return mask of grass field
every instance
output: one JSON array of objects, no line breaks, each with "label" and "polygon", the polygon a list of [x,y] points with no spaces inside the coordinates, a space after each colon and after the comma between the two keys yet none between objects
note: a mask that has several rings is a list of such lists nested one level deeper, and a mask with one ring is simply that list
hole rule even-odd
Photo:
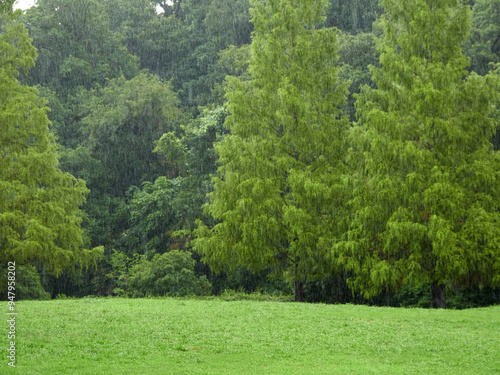
[{"label": "grass field", "polygon": [[[305,304],[257,301],[226,301],[222,300],[85,298],[77,300],[25,301],[16,303],[16,368],[9,367],[7,355],[2,355],[0,374],[39,375],[44,374],[320,374],[500,374],[500,306],[463,311],[384,308],[348,305]],[[3,352],[8,352],[8,323],[2,319]],[[2,310],[7,314],[7,302],[1,302]]]}]

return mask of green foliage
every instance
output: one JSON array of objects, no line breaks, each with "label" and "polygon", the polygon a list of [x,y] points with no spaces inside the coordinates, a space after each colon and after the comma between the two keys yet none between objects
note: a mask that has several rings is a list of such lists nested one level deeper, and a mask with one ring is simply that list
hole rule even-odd
[{"label": "green foliage", "polygon": [[7,13],[12,11],[12,7],[15,0],[1,0],[0,3],[0,14],[2,14]]},{"label": "green foliage", "polygon": [[181,251],[174,250],[161,255],[156,253],[151,262],[144,256],[139,263],[132,268],[128,282],[129,290],[134,297],[153,296],[177,296],[200,295],[206,295],[210,294],[211,286],[205,276],[197,277],[194,272],[194,268],[195,262],[190,253]]},{"label": "green foliage", "polygon": [[168,2],[158,2],[166,12],[162,14],[156,14],[153,2],[126,0],[128,1],[103,0],[110,16],[112,28],[123,35],[129,51],[140,58],[140,67],[171,81],[176,92],[178,91],[182,106],[193,112],[197,112],[197,106],[213,104],[212,88],[223,81],[226,76],[217,69],[218,52],[232,45],[239,46],[250,43],[251,26],[248,0],[221,0],[213,1],[183,0],[172,4]]},{"label": "green foliage", "polygon": [[489,287],[481,288],[473,286],[473,287],[466,289],[455,287],[456,288],[449,287],[447,291],[448,298],[447,303],[450,308],[461,309],[470,309],[485,306],[500,305],[500,290],[491,288]]},{"label": "green foliage", "polygon": [[154,152],[164,155],[167,163],[180,175],[171,181],[177,186],[176,194],[172,196],[171,205],[175,209],[180,220],[177,226],[171,228],[173,229],[192,230],[195,226],[195,220],[203,217],[202,206],[206,201],[206,195],[213,190],[210,175],[216,172],[216,164],[217,156],[214,150],[214,142],[224,136],[225,131],[223,125],[227,113],[221,106],[212,110],[204,109],[201,115],[189,122],[187,126],[181,128],[183,133],[179,136],[172,132],[166,133],[156,142]]},{"label": "green foliage", "polygon": [[0,160],[0,257],[3,267],[10,261],[15,261],[17,266],[25,266],[33,263],[42,264],[57,277],[66,267],[94,264],[103,252],[101,248],[86,250],[82,248],[83,243],[80,207],[83,203],[88,192],[83,181],[61,171],[58,164],[58,156],[53,135],[49,132],[46,103],[39,101],[35,89],[20,84],[16,78],[19,74],[18,69],[28,70],[34,63],[36,53],[22,24],[14,21],[3,25],[0,35],[0,122],[2,129],[0,133],[0,148],[2,156]]},{"label": "green foliage", "polygon": [[137,61],[127,50],[123,43],[120,35],[111,31],[108,18],[101,3],[95,0],[39,0],[36,7],[28,9],[21,20],[29,27],[33,42],[39,53],[38,63],[29,75],[30,82],[37,83],[57,91],[59,98],[63,98],[74,89],[81,85],[90,90],[96,83],[101,85],[105,83],[107,79],[117,78],[123,75],[129,79],[137,74]]},{"label": "green foliage", "polygon": [[466,52],[471,58],[471,69],[481,75],[486,74],[491,68],[490,63],[496,63],[500,62],[500,1],[496,0],[477,0],[473,6],[472,29],[471,35],[466,47]]},{"label": "green foliage", "polygon": [[170,180],[161,175],[154,183],[144,182],[142,190],[136,189],[129,203],[131,227],[123,235],[132,255],[134,253],[150,254],[157,252],[161,254],[169,250],[170,240],[170,236],[175,229],[179,229],[180,214],[174,207],[174,201],[179,191],[181,181],[177,179]]},{"label": "green foliage", "polygon": [[490,140],[499,125],[494,116],[498,102],[499,80],[496,71],[484,76],[466,73],[467,59],[461,52],[461,45],[467,37],[470,23],[470,9],[457,0],[440,1],[416,0],[409,2],[387,0],[382,2],[388,14],[383,19],[386,34],[379,44],[381,69],[372,68],[376,89],[365,87],[358,99],[357,107],[360,123],[352,129],[350,136],[351,146],[349,157],[353,174],[348,183],[350,189],[349,204],[352,215],[346,223],[345,237],[333,247],[332,255],[353,275],[349,283],[355,290],[362,291],[365,297],[372,297],[384,290],[396,290],[404,285],[418,286],[429,283],[443,291],[447,282],[465,285],[499,285],[500,257],[500,172],[500,154],[492,149]]},{"label": "green foliage", "polygon": [[125,253],[114,250],[110,257],[111,271],[105,277],[113,283],[112,295],[137,297],[150,296],[187,296],[196,295],[200,296],[209,295],[211,291],[211,285],[205,276],[197,277],[194,271],[195,260],[191,257],[191,253],[174,250],[161,255],[157,253],[149,261],[146,255],[135,254],[129,258]]},{"label": "green foliage", "polygon": [[148,73],[142,73],[128,81],[123,78],[109,81],[105,87],[98,91],[84,107],[85,116],[82,121],[82,132],[88,137],[87,146],[92,150],[92,157],[100,161],[106,172],[109,183],[109,194],[123,196],[128,188],[133,185],[138,186],[145,180],[152,180],[162,174],[175,173],[166,163],[162,165],[159,155],[152,153],[154,146],[153,142],[167,131],[175,131],[178,127],[178,123],[182,118],[179,109],[177,95],[171,90],[171,85]]},{"label": "green foliage", "polygon": [[227,264],[232,268],[243,265],[256,272],[272,266],[280,266],[292,274],[291,280],[299,280],[307,273],[317,272],[325,249],[322,245],[322,238],[329,236],[328,211],[334,204],[329,186],[334,180],[342,152],[342,135],[347,126],[339,107],[344,103],[346,87],[338,81],[335,66],[337,47],[335,30],[314,28],[323,21],[324,1],[290,3],[285,0],[266,2],[253,1],[252,21],[255,25],[249,71],[251,80],[228,77],[227,82],[227,108],[230,113],[225,124],[230,131],[216,146],[220,164],[206,213],[219,222],[211,229],[200,222],[194,247],[215,271],[222,271]]},{"label": "green foliage", "polygon": [[208,266],[199,261],[196,269],[198,273],[202,273],[207,274],[208,279],[212,285],[212,292],[214,296],[223,293],[228,290],[238,291],[238,293],[262,293],[266,295],[288,295],[292,293],[291,285],[281,278],[277,278],[273,273],[273,269],[267,269],[257,273],[251,271],[246,267],[240,266],[230,270],[228,265],[223,272],[215,273],[211,272]]},{"label": "green foliage", "polygon": [[[248,67],[250,60],[251,51],[250,44],[246,44],[238,47],[231,45],[219,53],[219,59],[214,69],[214,75],[218,75],[223,77],[230,76],[236,76],[243,80],[250,80],[251,78],[248,72]],[[225,87],[225,81],[221,82],[216,82],[212,90],[212,99],[215,104],[220,105],[224,104]]]},{"label": "green foliage", "polygon": [[[99,271],[78,272],[63,268],[57,280],[37,257],[31,258],[40,273],[42,285],[51,295],[128,294],[115,272],[112,248],[125,256],[190,248],[197,219],[202,221],[195,244],[208,251],[201,254],[219,274],[200,262],[196,267],[197,274],[205,273],[218,292],[225,289],[266,290],[290,288],[281,284],[302,281],[309,301],[424,305],[434,280],[444,279],[451,306],[471,306],[496,299],[483,296],[486,285],[497,285],[498,263],[498,152],[500,140],[496,119],[498,85],[494,73],[486,78],[465,74],[468,60],[459,53],[461,44],[471,61],[471,70],[484,76],[499,60],[499,0],[465,1],[474,13],[442,6],[459,5],[451,0],[384,1],[390,11],[381,21],[376,18],[385,11],[375,0],[329,1],[256,1],[251,14],[249,0],[181,0],[171,1],[121,0],[41,0],[24,14],[12,11],[12,0],[0,0],[0,27],[2,34],[0,97],[16,104],[2,114],[2,124],[32,123],[29,113],[50,117],[49,141],[33,133],[1,131],[0,138],[8,148],[25,138],[24,149],[45,141],[52,151],[34,156],[40,165],[48,161],[77,179],[63,177],[63,183],[80,191],[76,211],[52,207],[34,189],[28,194],[15,187],[0,188],[0,202],[17,201],[46,222],[64,216],[75,223],[67,241],[80,240],[79,249],[105,244],[106,252]],[[358,101],[359,124],[350,131],[348,149],[341,112],[356,121],[355,98],[367,84]],[[2,215],[18,220],[18,237],[23,238],[18,207],[4,205]],[[36,66],[32,67],[36,53],[16,17],[28,28],[39,55]],[[52,260],[72,265],[71,252],[62,252]],[[36,87],[37,91],[10,84],[12,77]],[[50,178],[37,176],[39,187],[46,190]],[[352,292],[345,280],[349,275],[360,288]],[[2,175],[19,173],[14,163]],[[370,302],[358,293],[369,288]],[[324,30],[321,25],[338,27],[341,31]],[[279,282],[267,280],[270,272]],[[30,174],[38,167],[26,165]],[[157,3],[166,13],[157,14]]]},{"label": "green foliage", "polygon": [[349,1],[335,0],[330,0],[327,15],[326,25],[329,27],[336,27],[345,32],[353,34],[362,33],[369,33],[372,29],[372,24],[378,16],[383,12],[383,8],[379,4],[379,0],[353,0]]},{"label": "green foliage", "polygon": [[339,79],[344,82],[349,82],[350,86],[346,105],[344,107],[344,111],[350,118],[354,122],[356,113],[355,106],[355,95],[361,92],[361,87],[365,85],[374,86],[368,66],[378,66],[379,55],[375,45],[375,36],[371,33],[361,33],[354,35],[346,33],[340,33],[339,38]]},{"label": "green foliage", "polygon": [[82,140],[79,128],[81,98],[86,90],[106,84],[107,80],[124,76],[129,79],[138,74],[138,60],[128,52],[119,33],[111,31],[108,18],[100,1],[94,0],[39,0],[36,7],[29,8],[20,19],[28,28],[39,55],[36,65],[23,80],[26,84],[43,86],[43,95],[50,91],[52,95],[48,98],[51,109],[49,119],[54,122],[54,127],[57,131],[58,142],[66,147],[76,148]]},{"label": "green foliage", "polygon": [[112,281],[113,287],[112,294],[124,297],[130,295],[130,292],[128,290],[128,283],[131,269],[141,261],[141,256],[138,254],[134,254],[132,258],[129,258],[125,253],[117,251],[113,249],[110,258],[111,273],[106,274],[106,278]]},{"label": "green foliage", "polygon": [[326,303],[342,304],[349,303],[363,303],[362,298],[354,293],[347,285],[347,275],[340,273],[336,274],[328,275],[324,277],[306,280],[304,287],[305,301],[308,302],[315,303],[319,302]]},{"label": "green foliage", "polygon": [[15,290],[16,300],[46,300],[50,299],[50,294],[42,287],[40,276],[37,270],[34,266],[30,265],[20,266],[16,268],[16,281]]},{"label": "green foliage", "polygon": [[152,73],[164,78],[173,76],[165,74],[166,71],[175,73],[176,68],[180,68],[179,58],[184,57],[188,43],[181,20],[174,17],[167,17],[157,14],[154,2],[143,0],[100,0],[109,17],[110,27],[112,31],[122,36],[124,43],[131,54],[138,57],[141,69],[147,69]]}]

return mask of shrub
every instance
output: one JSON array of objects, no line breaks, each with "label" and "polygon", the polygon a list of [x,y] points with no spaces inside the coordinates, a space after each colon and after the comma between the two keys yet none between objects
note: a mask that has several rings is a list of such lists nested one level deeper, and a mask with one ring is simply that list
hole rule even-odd
[{"label": "shrub", "polygon": [[186,252],[174,250],[161,255],[156,254],[151,261],[144,258],[131,269],[128,285],[129,289],[133,297],[154,296],[177,296],[200,295],[209,295],[211,291],[211,285],[205,276],[197,277],[194,271],[195,261],[192,257],[191,252]]}]

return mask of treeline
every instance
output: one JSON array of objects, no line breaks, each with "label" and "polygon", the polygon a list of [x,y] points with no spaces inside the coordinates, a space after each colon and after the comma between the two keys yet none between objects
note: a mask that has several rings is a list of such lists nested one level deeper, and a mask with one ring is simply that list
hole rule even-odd
[{"label": "treeline", "polygon": [[[497,104],[498,80],[492,64],[500,62],[500,2],[482,0],[463,5],[461,1],[448,0],[434,6],[429,1],[417,0],[402,5],[390,0],[322,1],[177,0],[172,2],[132,0],[40,0],[23,14],[11,15],[12,1],[1,1],[5,11],[0,19],[2,46],[2,146],[4,153],[1,206],[3,264],[13,258],[19,263],[18,281],[23,298],[98,295],[174,295],[219,293],[225,289],[262,290],[271,293],[295,293],[297,300],[427,306],[444,306],[465,307],[499,302],[500,245]],[[60,200],[53,216],[42,218],[23,202],[58,184],[62,176],[44,182],[33,177],[47,173],[40,165],[18,164],[18,155],[38,145],[51,148],[53,174],[63,173],[79,191],[70,199],[53,192],[51,200]],[[32,95],[17,98],[27,107],[17,120],[6,114],[15,81]],[[42,122],[43,115],[50,120],[36,133],[15,134],[21,123]],[[63,226],[74,225],[64,243],[57,244]],[[24,179],[8,171],[36,170]],[[34,186],[30,196],[13,181]],[[25,142],[15,150],[9,142],[19,136]],[[38,232],[26,229],[24,222],[39,223]],[[45,100],[51,111],[34,116],[33,107],[44,113]],[[29,48],[24,24],[37,54]],[[11,61],[13,47],[20,61]],[[22,111],[14,103],[9,111]],[[20,213],[15,226],[12,213]]]}]

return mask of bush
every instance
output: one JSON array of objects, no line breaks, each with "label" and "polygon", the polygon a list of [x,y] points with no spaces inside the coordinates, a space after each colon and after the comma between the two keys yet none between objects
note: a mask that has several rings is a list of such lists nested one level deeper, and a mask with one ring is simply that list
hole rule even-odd
[{"label": "bush", "polygon": [[131,269],[128,285],[129,289],[133,297],[156,296],[178,296],[201,295],[209,295],[211,291],[211,285],[208,281],[205,276],[197,277],[194,271],[195,261],[192,257],[191,252],[186,252],[174,250],[161,255],[156,254],[151,261],[144,258]]}]

